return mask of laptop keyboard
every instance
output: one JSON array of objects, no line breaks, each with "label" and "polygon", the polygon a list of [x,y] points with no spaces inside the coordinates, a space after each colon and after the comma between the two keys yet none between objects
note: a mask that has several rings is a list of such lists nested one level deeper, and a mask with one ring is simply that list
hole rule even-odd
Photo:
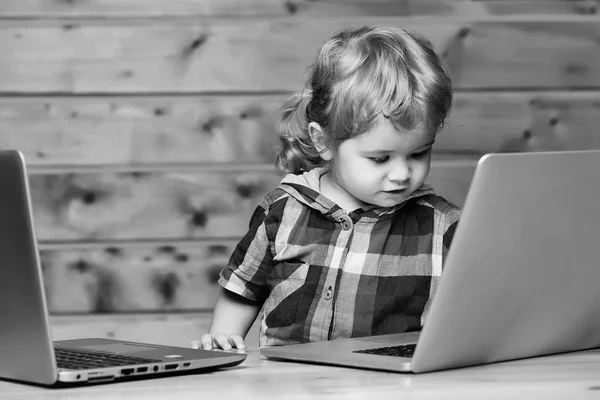
[{"label": "laptop keyboard", "polygon": [[113,353],[106,353],[94,351],[89,351],[78,349],[71,349],[56,347],[54,348],[58,368],[65,369],[88,369],[109,367],[150,363],[155,362],[161,362],[161,360],[157,360],[145,358],[134,357]]},{"label": "laptop keyboard", "polygon": [[369,349],[353,351],[356,353],[363,353],[379,355],[392,356],[402,357],[409,358],[413,356],[417,344],[409,344],[405,345],[375,348]]}]

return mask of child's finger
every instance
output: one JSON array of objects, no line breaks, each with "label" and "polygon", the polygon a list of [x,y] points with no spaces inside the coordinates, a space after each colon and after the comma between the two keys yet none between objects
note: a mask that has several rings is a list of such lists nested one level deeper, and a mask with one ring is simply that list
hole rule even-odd
[{"label": "child's finger", "polygon": [[233,335],[230,339],[234,347],[241,350],[245,349],[245,345],[243,340],[241,336],[237,335]]},{"label": "child's finger", "polygon": [[194,340],[195,341],[191,341],[190,346],[193,349],[199,349],[201,348],[201,344],[200,341]]},{"label": "child's finger", "polygon": [[211,335],[209,334],[204,334],[201,338],[201,348],[205,350],[212,350],[213,344],[213,339]]},{"label": "child's finger", "polygon": [[223,333],[217,333],[214,337],[214,342],[220,346],[222,350],[230,350],[231,348],[229,337]]}]

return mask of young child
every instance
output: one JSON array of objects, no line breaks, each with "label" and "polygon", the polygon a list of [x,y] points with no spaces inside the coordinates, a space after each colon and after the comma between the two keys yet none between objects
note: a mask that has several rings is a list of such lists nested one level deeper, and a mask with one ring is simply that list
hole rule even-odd
[{"label": "young child", "polygon": [[263,313],[259,336],[260,346],[274,345],[420,330],[442,270],[442,265],[460,215],[459,209],[434,193],[432,188],[424,183],[430,168],[432,145],[451,107],[452,89],[450,78],[428,40],[402,29],[361,27],[342,31],[324,44],[313,67],[305,90],[293,96],[283,105],[277,126],[282,140],[277,166],[289,173],[277,188],[266,196],[252,216],[248,233],[243,237],[220,276],[219,282],[223,288],[217,301],[209,333],[191,344],[195,348],[245,349],[243,339],[262,307]]}]

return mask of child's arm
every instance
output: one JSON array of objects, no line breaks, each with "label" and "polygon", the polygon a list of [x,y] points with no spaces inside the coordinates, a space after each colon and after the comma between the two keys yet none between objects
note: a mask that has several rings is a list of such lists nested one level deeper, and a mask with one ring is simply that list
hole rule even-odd
[{"label": "child's arm", "polygon": [[243,297],[229,291],[225,289],[221,289],[213,314],[211,323],[209,333],[203,335],[200,341],[193,341],[191,347],[194,348],[201,348],[205,350],[210,350],[214,347],[220,348],[224,350],[229,350],[232,348],[245,349],[245,345],[243,339],[245,337],[257,316],[261,307],[261,303],[248,300]]}]

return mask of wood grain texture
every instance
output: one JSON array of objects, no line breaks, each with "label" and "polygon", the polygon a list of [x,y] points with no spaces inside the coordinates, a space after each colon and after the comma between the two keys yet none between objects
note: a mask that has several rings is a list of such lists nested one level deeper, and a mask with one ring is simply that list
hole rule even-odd
[{"label": "wood grain texture", "polygon": [[[188,164],[208,164],[231,165],[239,163],[272,163],[278,139],[273,127],[273,115],[286,95],[213,95],[209,96],[73,97],[0,97],[0,148],[20,148],[25,154],[29,167],[33,169],[61,166],[122,166]],[[446,129],[438,136],[434,151],[438,155],[466,155],[477,156],[491,152],[558,150],[574,150],[600,148],[600,91],[572,92],[457,93]]]},{"label": "wood grain texture", "polygon": [[186,17],[190,16],[209,17],[250,17],[257,16],[280,17],[325,16],[393,16],[448,16],[515,15],[530,14],[534,15],[553,14],[595,14],[597,3],[592,0],[527,0],[517,1],[429,0],[323,0],[317,1],[301,0],[172,0],[168,2],[157,0],[89,0],[85,1],[5,0],[0,5],[0,17],[38,17],[101,18],[136,17],[140,18],[155,17]]},{"label": "wood grain texture", "polygon": [[204,242],[149,244],[115,244],[102,247],[96,244],[46,249],[40,251],[48,306],[51,313],[97,313],[155,311],[210,310],[214,305],[219,290],[217,283],[219,273],[226,265],[236,242],[225,240],[221,242]]},{"label": "wood grain texture", "polygon": [[596,20],[587,18],[514,20],[465,18],[432,20],[395,17],[341,17],[327,19],[327,24],[317,18],[288,20],[284,19],[250,18],[235,20],[148,20],[135,23],[130,21],[80,21],[76,23],[12,21],[0,22],[0,47],[4,52],[0,66],[0,93],[173,93],[282,91],[297,89],[302,83],[307,67],[313,60],[316,50],[326,38],[342,27],[363,24],[404,26],[426,35],[450,65],[456,90],[497,90],[598,88],[600,84],[600,48],[597,44],[600,28]]},{"label": "wood grain texture", "polygon": [[600,149],[600,97],[598,92],[586,91],[584,92],[561,92],[557,93],[531,92],[464,94],[458,94],[455,99],[447,127],[436,139],[437,152],[451,154],[470,153],[479,154],[499,152],[523,152],[536,151]]},{"label": "wood grain texture", "polygon": [[274,160],[274,148],[277,138],[273,128],[273,116],[284,96],[257,95],[253,96],[235,95],[217,96],[97,97],[16,97],[0,98],[0,147],[11,147],[20,149],[25,153],[29,166],[86,165],[122,165],[188,163],[247,163],[251,162],[270,163]]},{"label": "wood grain texture", "polygon": [[82,240],[87,241],[109,239],[113,240],[162,238],[183,239],[206,237],[228,238],[241,236],[247,228],[250,215],[266,193],[275,187],[281,177],[271,169],[271,174],[260,171],[182,171],[128,172],[43,174],[31,176],[30,182],[36,227],[39,240],[46,241]]}]

